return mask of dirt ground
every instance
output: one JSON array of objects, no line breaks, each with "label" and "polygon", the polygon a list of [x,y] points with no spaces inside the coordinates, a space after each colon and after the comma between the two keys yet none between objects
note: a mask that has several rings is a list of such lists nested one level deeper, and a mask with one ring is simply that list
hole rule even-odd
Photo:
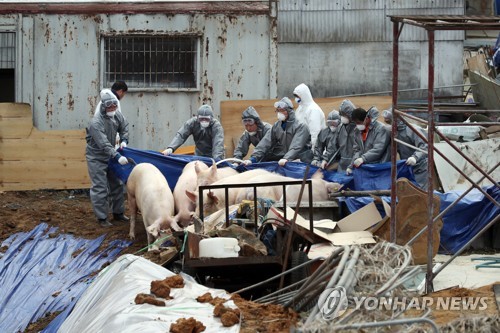
[{"label": "dirt ground", "polygon": [[[59,232],[72,234],[78,237],[94,239],[106,233],[106,237],[102,246],[115,239],[128,239],[129,223],[113,222],[115,226],[107,228],[100,227],[97,223],[93,213],[87,191],[82,190],[72,191],[64,191],[45,190],[43,191],[0,192],[0,243],[12,234],[31,230],[38,224],[43,222],[59,228]],[[269,312],[263,305],[239,299],[238,304],[244,315],[245,319],[242,323],[242,330],[246,332],[266,331],[271,332],[288,332],[292,323],[298,317],[284,309]],[[488,297],[488,311],[480,313],[484,315],[498,313],[491,285],[474,290],[458,288],[452,288],[435,293],[431,296],[473,296]],[[138,222],[136,229],[136,239],[132,245],[124,250],[122,254],[129,253],[141,255],[159,264],[160,259],[158,254],[152,253],[138,252],[148,244],[143,224]],[[442,325],[460,317],[462,313],[456,311],[450,312],[433,310],[432,317],[438,325]],[[43,329],[58,313],[53,313],[29,326],[25,332],[37,332]]]},{"label": "dirt ground", "polygon": [[[30,231],[37,225],[43,222],[59,228],[59,233],[66,233],[86,239],[94,239],[106,233],[102,247],[106,247],[109,242],[118,239],[127,240],[129,232],[129,224],[122,222],[112,222],[115,226],[107,228],[101,227],[96,221],[87,191],[83,190],[68,191],[46,190],[42,191],[0,192],[0,243],[14,233]],[[296,315],[283,308],[278,307],[272,311],[266,306],[238,298],[238,305],[245,315],[245,319],[242,323],[242,330],[246,332],[264,331],[269,332],[289,332],[290,326],[296,319]],[[138,252],[148,245],[144,226],[138,217],[136,228],[136,239],[131,246],[123,250],[122,254],[131,253],[143,256],[156,263],[161,262],[159,254],[155,253]],[[24,332],[38,332],[45,328],[58,313],[53,313],[30,325]],[[128,207],[126,202],[127,212],[128,217]]]}]

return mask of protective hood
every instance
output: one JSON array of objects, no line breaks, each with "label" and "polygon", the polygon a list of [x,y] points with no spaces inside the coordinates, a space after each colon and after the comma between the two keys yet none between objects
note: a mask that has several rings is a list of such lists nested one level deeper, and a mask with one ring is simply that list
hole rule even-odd
[{"label": "protective hood", "polygon": [[285,109],[289,114],[289,115],[294,112],[294,110],[293,105],[291,101],[288,97],[284,97],[279,101],[274,103],[274,107],[277,108]]},{"label": "protective hood", "polygon": [[339,120],[340,123],[340,119],[341,119],[339,111],[335,110],[331,111],[328,115],[327,120]]},{"label": "protective hood", "polygon": [[388,108],[390,109],[387,109],[382,112],[382,116],[386,119],[388,119],[392,121],[393,120],[392,109],[393,108]]},{"label": "protective hood", "polygon": [[209,116],[213,118],[213,112],[211,106],[207,105],[203,105],[198,109],[197,114],[199,116]]},{"label": "protective hood", "polygon": [[100,94],[101,102],[101,113],[104,114],[106,113],[106,108],[105,106],[106,102],[110,101],[114,101],[118,106],[118,102],[119,103],[117,98],[111,90],[111,89],[106,88],[102,90],[101,90]]},{"label": "protective hood", "polygon": [[245,110],[243,111],[242,115],[242,119],[249,118],[254,119],[255,121],[258,125],[261,124],[260,116],[259,115],[255,108],[251,106],[250,106]]},{"label": "protective hood", "polygon": [[299,96],[301,100],[301,104],[303,105],[307,105],[313,102],[313,100],[312,95],[308,86],[303,83],[302,83],[296,87],[293,92],[293,94]]},{"label": "protective hood", "polygon": [[346,99],[342,101],[342,102],[339,109],[339,113],[342,115],[348,116],[350,118],[352,117],[352,113],[355,108],[356,108],[355,106],[350,100]]},{"label": "protective hood", "polygon": [[378,109],[374,106],[373,106],[369,108],[367,112],[367,117],[369,117],[371,119],[369,127],[370,129],[373,128],[374,125],[378,118],[380,113]]}]

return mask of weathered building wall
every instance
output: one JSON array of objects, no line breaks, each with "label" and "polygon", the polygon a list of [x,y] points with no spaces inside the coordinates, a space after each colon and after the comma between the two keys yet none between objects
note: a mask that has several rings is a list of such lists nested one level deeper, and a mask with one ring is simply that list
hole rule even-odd
[{"label": "weathered building wall", "polygon": [[[387,15],[464,15],[464,1],[442,0],[433,1],[429,0],[415,2],[411,0],[396,1],[382,0],[357,1],[299,0],[281,0],[278,7],[279,64],[278,71],[278,96],[291,95],[294,88],[302,82],[309,84],[314,97],[323,97],[386,91],[392,91],[392,55],[393,25]],[[399,89],[426,88],[427,84],[428,43],[425,29],[409,26],[405,26],[399,40],[399,81]],[[435,86],[443,86],[462,84],[462,53],[464,33],[460,31],[440,31],[436,33],[435,52]],[[439,90],[439,92],[457,95],[461,88]],[[414,92],[412,97],[419,97],[419,93]]]},{"label": "weathered building wall", "polygon": [[241,99],[264,99],[276,96],[276,85],[269,82],[276,77],[276,58],[270,60],[270,54],[275,53],[276,41],[270,37],[270,18],[268,14],[242,14],[207,13],[151,14],[51,14],[41,13],[30,15],[22,14],[0,15],[0,26],[7,24],[15,26],[17,34],[17,59],[16,102],[24,102],[32,105],[35,126],[40,130],[59,129],[85,129],[99,99],[99,90],[103,88],[101,36],[105,34],[126,34],[142,32],[151,34],[180,33],[195,33],[201,35],[200,48],[200,80],[199,89],[175,90],[149,90],[131,89],[121,103],[122,111],[130,122],[130,146],[142,149],[163,150],[180,127],[204,102],[213,106],[216,116],[220,117],[219,105],[222,100]]}]

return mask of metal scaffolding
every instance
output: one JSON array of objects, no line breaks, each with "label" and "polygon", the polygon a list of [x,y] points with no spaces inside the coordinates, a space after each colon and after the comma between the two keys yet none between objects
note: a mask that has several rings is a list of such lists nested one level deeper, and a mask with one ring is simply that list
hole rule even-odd
[{"label": "metal scaffolding", "polygon": [[[444,30],[500,30],[500,18],[496,16],[410,16],[403,15],[399,16],[389,15],[393,25],[393,74],[392,97],[393,117],[391,137],[391,148],[393,152],[391,159],[392,168],[391,173],[392,180],[391,195],[391,211],[396,212],[396,162],[397,142],[395,137],[397,133],[397,125],[399,118],[428,144],[428,167],[428,224],[408,243],[410,244],[427,230],[428,236],[426,286],[426,292],[433,292],[433,278],[478,237],[499,220],[499,215],[494,218],[472,239],[466,244],[446,263],[436,272],[432,271],[433,248],[433,224],[475,187],[499,208],[499,203],[478,185],[485,178],[492,182],[496,187],[500,185],[489,175],[497,168],[498,164],[488,171],[483,170],[469,158],[437,129],[437,125],[445,126],[450,125],[458,126],[467,124],[459,123],[439,123],[435,118],[435,111],[439,114],[440,110],[434,110],[434,89],[434,57],[435,31]],[[409,115],[398,109],[398,78],[399,38],[405,24],[423,28],[427,31],[428,41],[428,68],[427,121]],[[433,186],[434,182],[434,157],[433,152],[437,153],[473,185],[443,211],[434,218]],[[435,148],[433,140],[435,134],[445,141],[469,163],[477,169],[483,176],[479,181],[475,182],[453,163],[441,152]],[[409,118],[428,125],[427,139],[421,133],[404,118]],[[391,216],[391,227],[390,234],[392,242],[396,242],[396,215],[394,212]],[[467,112],[467,110],[451,110],[451,112]],[[480,122],[473,125],[485,125]],[[449,113],[450,109],[445,111]]]}]

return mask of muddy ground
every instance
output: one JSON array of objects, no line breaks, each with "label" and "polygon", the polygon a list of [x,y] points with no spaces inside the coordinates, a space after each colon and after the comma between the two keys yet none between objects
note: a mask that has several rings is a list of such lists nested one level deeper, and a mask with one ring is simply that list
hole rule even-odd
[{"label": "muddy ground", "polygon": [[[102,246],[115,239],[128,239],[129,227],[128,223],[118,222],[113,227],[105,228],[99,226],[94,216],[88,195],[88,191],[83,190],[71,191],[62,191],[47,190],[43,191],[0,192],[0,243],[14,233],[32,230],[37,225],[43,222],[59,228],[60,232],[88,239],[94,239],[106,233],[106,237]],[[239,306],[243,313],[242,332],[249,332],[288,332],[293,321],[297,319],[296,315],[284,309],[271,310],[262,305],[240,299]],[[452,288],[438,292],[436,296],[461,296],[465,293],[469,296],[488,297],[488,311],[483,311],[482,315],[492,315],[498,313],[493,294],[492,285],[473,290],[458,288]],[[143,224],[139,222],[136,228],[136,239],[132,245],[124,250],[122,254],[129,253],[142,255],[154,262],[160,263],[159,255],[152,253],[138,252],[148,244]],[[434,309],[432,317],[439,326],[465,315],[459,312],[445,312]],[[58,314],[51,314],[35,323],[31,324],[25,332],[37,332],[43,329]]]},{"label": "muddy ground", "polygon": [[[106,228],[102,227],[96,222],[88,194],[86,190],[67,191],[45,190],[42,191],[0,192],[0,243],[14,233],[30,231],[38,224],[44,222],[52,226],[58,227],[60,233],[68,233],[80,238],[93,239],[105,234],[106,238],[101,247],[105,248],[109,242],[118,239],[128,239],[129,229],[129,224],[122,222],[112,222],[115,226]],[[296,314],[280,307],[274,307],[271,312],[269,307],[239,299],[238,305],[244,315],[245,320],[241,323],[242,332],[289,332],[290,326],[296,319]],[[143,224],[139,219],[136,228],[136,239],[133,244],[124,250],[122,254],[131,253],[143,256],[156,263],[161,262],[159,254],[142,251],[147,244],[147,239]],[[38,332],[45,328],[58,313],[50,314],[29,326],[25,332]]]}]

